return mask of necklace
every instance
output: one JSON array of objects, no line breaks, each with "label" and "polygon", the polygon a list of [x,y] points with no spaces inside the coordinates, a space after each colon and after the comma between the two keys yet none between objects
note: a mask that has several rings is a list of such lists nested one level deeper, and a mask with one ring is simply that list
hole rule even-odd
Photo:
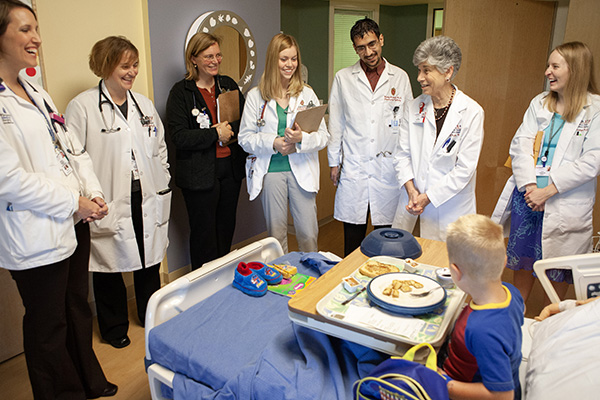
[{"label": "necklace", "polygon": [[[451,104],[452,104],[453,98],[455,94],[456,89],[453,85],[451,95],[447,105],[444,107],[440,109],[435,109],[434,107],[435,117],[436,121],[442,119],[446,114]],[[441,115],[438,115],[438,112],[441,112]]]}]

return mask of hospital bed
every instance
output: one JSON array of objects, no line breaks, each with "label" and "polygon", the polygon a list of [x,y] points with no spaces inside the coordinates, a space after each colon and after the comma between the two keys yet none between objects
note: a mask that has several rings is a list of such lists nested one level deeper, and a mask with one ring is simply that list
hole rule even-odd
[{"label": "hospital bed", "polygon": [[318,273],[299,262],[302,253],[283,254],[280,244],[271,237],[254,243],[213,261],[165,286],[155,293],[149,301],[145,324],[146,362],[152,400],[172,398],[274,398],[347,398],[354,381],[365,375],[376,365],[388,357],[382,353],[293,324],[289,319],[287,309],[288,298],[270,292],[259,298],[253,298],[232,287],[235,267],[241,262],[256,261],[286,263],[296,266],[301,273],[318,277]]},{"label": "hospital bed", "polygon": [[[597,305],[589,305],[584,309],[574,309],[549,318],[539,323],[527,317],[523,326],[523,359],[520,370],[520,376],[525,399],[526,393],[531,398],[546,398],[550,392],[558,396],[557,388],[551,385],[559,381],[562,385],[562,393],[570,393],[570,398],[588,398],[576,391],[584,387],[590,391],[600,392],[600,385],[595,378],[600,367],[600,358],[596,351],[600,346],[600,306],[600,299]],[[553,304],[561,301],[546,274],[547,269],[567,269],[572,271],[575,295],[578,301],[600,296],[600,253],[591,253],[540,260],[534,264],[534,270],[544,290]],[[594,371],[594,387],[590,386],[591,381],[586,381],[584,376],[590,371]],[[578,364],[580,368],[570,368]],[[584,380],[582,385],[580,378]]]},{"label": "hospital bed", "polygon": [[172,389],[175,373],[167,368],[157,363],[152,363],[152,355],[149,345],[149,335],[152,329],[178,315],[232,283],[235,269],[239,262],[257,261],[267,262],[282,256],[283,252],[279,242],[273,238],[267,238],[251,244],[241,249],[236,249],[223,257],[206,264],[201,268],[186,275],[165,286],[153,294],[148,304],[145,322],[145,348],[148,376],[152,399],[157,400],[165,399],[161,393],[161,383]]}]

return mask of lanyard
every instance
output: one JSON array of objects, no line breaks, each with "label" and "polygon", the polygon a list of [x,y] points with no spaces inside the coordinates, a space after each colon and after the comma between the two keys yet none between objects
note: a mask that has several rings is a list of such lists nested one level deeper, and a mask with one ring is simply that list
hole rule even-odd
[{"label": "lanyard", "polygon": [[540,159],[542,162],[543,166],[545,166],[548,159],[549,152],[552,141],[557,134],[561,132],[563,127],[565,123],[565,120],[562,120],[562,122],[556,131],[554,131],[554,123],[556,115],[556,113],[555,113],[552,118],[551,122],[550,131],[550,135],[548,143],[546,150],[543,155]]},{"label": "lanyard", "polygon": [[[27,91],[20,79],[19,83],[31,101],[38,110],[43,117],[46,123],[47,128],[52,140],[52,143],[56,145],[57,140],[56,137],[57,132],[56,127],[51,124],[46,115],[33,98]],[[46,102],[46,109],[47,107],[49,113],[51,112],[48,104]]]}]

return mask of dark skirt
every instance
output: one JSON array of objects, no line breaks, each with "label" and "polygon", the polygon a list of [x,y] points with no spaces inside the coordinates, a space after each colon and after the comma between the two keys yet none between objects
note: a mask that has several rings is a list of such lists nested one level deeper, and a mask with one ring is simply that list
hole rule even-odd
[{"label": "dark skirt", "polygon": [[[524,270],[533,271],[533,264],[538,260],[542,259],[542,245],[541,241],[544,212],[537,211],[533,211],[528,207],[524,198],[525,192],[519,192],[516,187],[512,194],[511,209],[511,221],[510,234],[507,249],[507,267],[512,270]],[[562,282],[573,283],[571,270],[559,269],[551,269],[546,272],[550,280],[557,282]]]}]

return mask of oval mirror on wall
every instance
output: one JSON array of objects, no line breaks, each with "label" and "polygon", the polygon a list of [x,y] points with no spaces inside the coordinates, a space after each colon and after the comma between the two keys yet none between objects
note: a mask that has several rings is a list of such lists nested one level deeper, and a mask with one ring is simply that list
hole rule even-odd
[{"label": "oval mirror on wall", "polygon": [[220,67],[220,74],[227,75],[236,80],[241,90],[245,93],[249,89],[253,79],[256,68],[256,62],[257,58],[255,41],[251,31],[245,21],[238,15],[232,12],[223,10],[206,12],[196,19],[189,29],[184,46],[184,52],[188,42],[193,35],[198,32],[210,33],[218,37],[222,41],[220,46],[223,56],[223,60]]}]

